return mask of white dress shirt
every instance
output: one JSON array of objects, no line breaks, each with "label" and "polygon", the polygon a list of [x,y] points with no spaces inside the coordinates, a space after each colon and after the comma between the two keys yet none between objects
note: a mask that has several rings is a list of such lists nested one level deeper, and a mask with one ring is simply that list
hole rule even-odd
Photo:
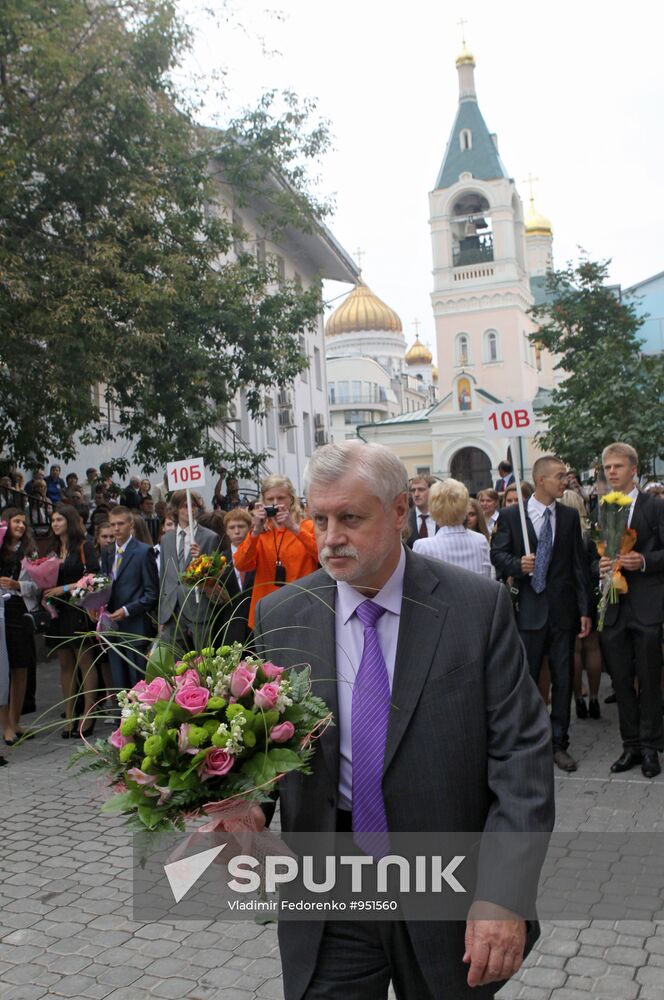
[{"label": "white dress shirt", "polygon": [[234,556],[239,547],[231,544],[231,553],[233,561],[234,571],[237,581],[240,592],[243,588],[243,580],[244,574],[239,570],[237,568],[234,563]]},{"label": "white dress shirt", "polygon": [[545,512],[548,508],[551,512],[552,541],[555,540],[556,522],[556,500],[547,506],[538,501],[533,494],[528,501],[527,512],[536,534],[538,541],[544,522]]},{"label": "white dress shirt", "polygon": [[[367,598],[349,584],[338,581],[335,626],[340,757],[339,778],[339,809],[352,810],[352,734],[351,730],[353,685],[361,662],[364,645],[364,627],[354,612]],[[406,557],[402,546],[399,562],[395,570],[383,587],[371,600],[387,610],[377,622],[377,636],[386,666],[390,688],[392,690],[403,593],[403,585]]]},{"label": "white dress shirt", "polygon": [[[191,535],[188,525],[184,528],[178,525],[176,529],[176,558],[177,560],[181,542],[181,532],[184,532],[185,541],[184,544],[184,565],[186,566],[188,562],[191,545],[192,544]],[[194,526],[194,536],[196,531],[196,526]]]},{"label": "white dress shirt", "polygon": [[[428,537],[434,537],[436,533],[436,524],[430,514],[426,512],[425,517],[425,524],[427,529]],[[422,513],[415,507],[417,532],[419,535],[420,528],[422,521]]]},{"label": "white dress shirt", "polygon": [[462,525],[456,526],[441,526],[433,538],[416,540],[413,546],[414,552],[462,567],[468,570],[488,577],[492,577],[492,568],[489,543],[483,534],[468,530]]},{"label": "white dress shirt", "polygon": [[628,528],[631,527],[631,523],[633,515],[636,500],[639,494],[640,490],[636,486],[627,494],[632,500],[632,504],[630,508],[628,517],[627,526]]}]

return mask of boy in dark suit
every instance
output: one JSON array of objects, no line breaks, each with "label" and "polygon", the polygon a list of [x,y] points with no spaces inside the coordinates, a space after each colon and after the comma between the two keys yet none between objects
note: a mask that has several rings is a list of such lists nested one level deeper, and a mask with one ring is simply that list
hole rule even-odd
[{"label": "boy in dark suit", "polygon": [[[639,491],[635,482],[638,460],[637,452],[628,444],[616,442],[604,449],[602,461],[609,489],[629,494],[633,501],[627,524],[636,531],[637,539],[633,550],[620,558],[629,589],[616,604],[609,605],[600,639],[604,657],[613,682],[618,707],[623,753],[610,768],[612,772],[626,771],[640,763],[643,775],[651,779],[660,773],[659,753],[664,749],[661,684],[662,670],[662,622],[664,618],[664,501]],[[610,560],[604,556],[600,561],[600,577],[604,576],[610,568]],[[638,680],[638,695],[635,687],[635,676]]]},{"label": "boy in dark suit", "polygon": [[[154,630],[148,615],[158,604],[159,583],[153,547],[135,540],[132,535],[132,512],[124,506],[116,506],[109,514],[109,523],[115,535],[115,544],[107,547],[101,553],[101,571],[112,578],[113,584],[107,610],[109,616],[118,626],[117,649],[109,648],[109,660],[115,689],[131,687],[141,679],[145,670],[145,655]],[[107,637],[113,642],[113,633],[107,633]]]},{"label": "boy in dark suit", "polygon": [[548,656],[552,682],[551,719],[555,764],[564,771],[575,771],[577,764],[568,752],[570,714],[573,678],[575,637],[585,638],[591,631],[590,607],[591,587],[589,570],[583,543],[578,512],[557,502],[567,487],[567,471],[563,462],[551,455],[536,460],[533,469],[535,491],[527,506],[527,525],[532,555],[525,554],[518,504],[501,509],[492,541],[491,557],[499,578],[513,577],[519,589],[517,624],[526,652],[532,678],[537,685],[544,656]]}]

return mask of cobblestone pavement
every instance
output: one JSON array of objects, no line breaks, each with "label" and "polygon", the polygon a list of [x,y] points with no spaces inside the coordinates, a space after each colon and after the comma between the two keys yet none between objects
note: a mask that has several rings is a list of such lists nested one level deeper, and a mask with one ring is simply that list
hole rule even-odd
[{"label": "cobblestone pavement", "polygon": [[[35,1000],[56,997],[126,1000],[185,997],[189,1000],[279,1000],[282,994],[275,925],[203,921],[144,925],[131,920],[131,847],[120,819],[99,815],[100,793],[96,777],[76,778],[66,766],[73,747],[59,738],[60,724],[56,710],[50,720],[56,728],[7,753],[11,763],[0,770],[3,850],[0,871],[0,1000]],[[580,920],[544,924],[542,937],[522,972],[498,994],[502,1000],[610,1000],[664,1000],[664,924],[628,918],[620,921]],[[664,830],[664,780],[647,781],[638,770],[609,779],[608,767],[619,751],[615,706],[604,707],[601,721],[573,722],[571,749],[581,764],[577,773],[556,777],[558,828],[565,830]],[[40,703],[57,701],[57,668],[52,662],[40,667]]]}]

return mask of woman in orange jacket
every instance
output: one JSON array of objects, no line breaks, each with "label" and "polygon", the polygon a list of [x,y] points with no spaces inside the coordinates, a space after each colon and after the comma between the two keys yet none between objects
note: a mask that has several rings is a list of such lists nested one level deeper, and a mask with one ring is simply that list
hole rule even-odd
[{"label": "woman in orange jacket", "polygon": [[252,529],[234,554],[234,564],[240,572],[255,570],[255,575],[251,603],[248,616],[249,626],[253,627],[256,603],[262,598],[284,584],[293,582],[315,571],[318,567],[318,554],[312,521],[303,519],[302,511],[292,483],[287,477],[273,473],[261,483],[262,503],[257,503],[252,512]]}]

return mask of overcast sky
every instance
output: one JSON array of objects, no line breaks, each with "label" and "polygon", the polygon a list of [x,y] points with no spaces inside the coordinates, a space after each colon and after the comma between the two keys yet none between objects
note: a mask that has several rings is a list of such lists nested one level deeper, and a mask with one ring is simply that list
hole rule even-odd
[{"label": "overcast sky", "polygon": [[[528,210],[527,174],[537,176],[536,207],[551,219],[554,230],[554,261],[559,265],[576,256],[580,245],[594,257],[612,257],[611,279],[625,287],[663,270],[664,202],[662,179],[664,160],[664,6],[651,0],[561,0],[547,4],[510,0],[500,4],[483,0],[450,3],[422,0],[274,0],[283,21],[267,12],[265,0],[233,0],[233,8],[247,31],[207,23],[195,46],[195,66],[205,72],[226,67],[231,108],[251,103],[264,88],[288,88],[318,100],[320,114],[330,119],[335,146],[321,164],[322,191],[335,197],[337,210],[327,224],[350,254],[362,248],[365,281],[401,316],[407,341],[414,339],[413,319],[421,320],[421,337],[436,351],[431,303],[431,251],[428,221],[428,193],[434,185],[458,104],[458,79],[454,61],[462,45],[458,19],[465,17],[467,44],[475,56],[478,101],[490,131],[497,132],[501,157]],[[338,295],[345,286],[327,285],[329,295]],[[276,54],[263,54],[258,37]]]}]

